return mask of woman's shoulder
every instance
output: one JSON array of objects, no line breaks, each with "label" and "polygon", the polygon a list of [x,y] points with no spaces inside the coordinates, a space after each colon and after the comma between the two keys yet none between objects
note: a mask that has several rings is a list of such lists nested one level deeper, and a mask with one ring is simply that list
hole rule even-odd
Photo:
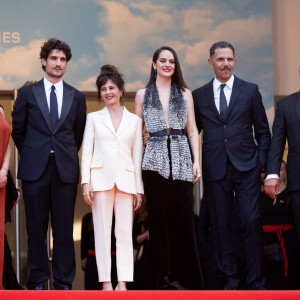
[{"label": "woman's shoulder", "polygon": [[138,121],[142,121],[142,120],[139,116],[134,113],[130,112],[124,105],[124,110],[126,110],[127,114],[135,120]]},{"label": "woman's shoulder", "polygon": [[137,91],[135,99],[135,102],[141,104],[143,103],[144,98],[146,90],[145,88],[143,89],[141,89]]},{"label": "woman's shoulder", "polygon": [[100,114],[103,109],[100,110],[88,113],[87,116],[88,118],[92,118],[99,114],[99,112]]},{"label": "woman's shoulder", "polygon": [[182,89],[183,97],[187,103],[192,102],[192,98],[193,99],[191,90],[187,88],[185,88],[184,92]]},{"label": "woman's shoulder", "polygon": [[144,97],[146,89],[147,88],[143,88],[143,89],[138,90],[136,94],[136,96],[140,97]]},{"label": "woman's shoulder", "polygon": [[186,97],[187,95],[187,97],[191,97],[192,95],[192,93],[190,89],[186,88],[184,89],[186,90],[182,90],[183,95]]}]

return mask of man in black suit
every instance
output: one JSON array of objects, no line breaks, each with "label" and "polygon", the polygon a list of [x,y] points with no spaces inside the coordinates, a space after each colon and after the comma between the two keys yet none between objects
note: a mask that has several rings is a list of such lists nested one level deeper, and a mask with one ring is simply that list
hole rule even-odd
[{"label": "man in black suit", "polygon": [[281,100],[277,104],[277,108],[272,130],[273,135],[268,155],[266,172],[267,176],[265,183],[265,193],[274,199],[279,192],[279,177],[281,164],[287,138],[288,142],[287,171],[287,189],[294,217],[298,239],[299,247],[300,249],[300,181],[299,177],[300,173],[300,134],[299,130],[300,122],[300,92],[296,92]]},{"label": "man in black suit", "polygon": [[238,289],[240,282],[238,264],[233,245],[231,227],[232,201],[237,201],[242,221],[246,254],[248,276],[247,280],[250,289],[264,289],[264,278],[262,273],[263,241],[259,201],[260,189],[260,171],[265,165],[270,139],[270,135],[268,123],[260,92],[257,85],[242,80],[232,74],[236,60],[233,46],[226,42],[218,42],[211,47],[208,61],[215,74],[215,78],[207,84],[193,92],[196,120],[199,132],[203,129],[202,163],[205,196],[208,203],[215,254],[218,266],[225,275],[226,281],[225,289]]},{"label": "man in black suit", "polygon": [[42,44],[40,56],[45,76],[41,81],[20,89],[12,113],[12,136],[20,155],[18,178],[22,180],[22,186],[25,205],[28,240],[28,258],[29,278],[27,284],[28,289],[43,289],[44,283],[50,276],[47,250],[45,242],[50,212],[53,235],[53,255],[52,268],[55,289],[71,289],[75,273],[75,259],[73,233],[74,210],[79,172],[78,152],[81,146],[86,117],[86,107],[85,98],[83,94],[62,80],[68,62],[71,58],[71,48],[64,42],[53,38]]}]

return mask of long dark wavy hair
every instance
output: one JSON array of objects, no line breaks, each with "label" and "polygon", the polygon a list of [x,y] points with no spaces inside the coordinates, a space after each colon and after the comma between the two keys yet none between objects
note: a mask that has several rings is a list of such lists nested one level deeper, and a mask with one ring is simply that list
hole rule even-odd
[{"label": "long dark wavy hair", "polygon": [[[159,48],[154,52],[152,62],[156,63],[158,59],[161,52],[165,50],[169,51],[173,54],[175,62],[175,68],[174,73],[172,76],[172,80],[176,85],[178,89],[182,89],[184,92],[188,86],[183,79],[182,73],[180,65],[177,54],[173,48],[167,46],[163,46]],[[154,68],[152,63],[150,77],[148,82],[146,86],[146,88],[148,87],[156,81]]]}]

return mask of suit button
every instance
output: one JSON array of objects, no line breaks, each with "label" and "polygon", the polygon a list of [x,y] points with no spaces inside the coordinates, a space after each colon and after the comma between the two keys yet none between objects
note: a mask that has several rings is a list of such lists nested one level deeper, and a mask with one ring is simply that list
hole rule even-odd
[{"label": "suit button", "polygon": [[226,128],[228,126],[225,125],[222,127]]},{"label": "suit button", "polygon": [[226,143],[229,141],[226,139],[223,141]]}]

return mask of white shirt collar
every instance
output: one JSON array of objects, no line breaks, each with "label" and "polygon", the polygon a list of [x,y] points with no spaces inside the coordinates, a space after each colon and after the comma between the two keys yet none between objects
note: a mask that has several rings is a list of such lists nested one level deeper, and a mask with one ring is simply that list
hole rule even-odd
[{"label": "white shirt collar", "polygon": [[[229,80],[225,83],[226,85],[227,86],[232,90],[233,85],[234,81],[234,75],[232,75]],[[217,90],[219,89],[221,84],[223,84],[216,78],[214,78],[213,84],[215,89]]]},{"label": "white shirt collar", "polygon": [[51,89],[52,85],[54,85],[57,92],[60,92],[62,90],[63,86],[63,81],[62,79],[58,82],[54,84],[49,81],[45,76],[44,78],[44,82],[45,90],[47,91]]}]

